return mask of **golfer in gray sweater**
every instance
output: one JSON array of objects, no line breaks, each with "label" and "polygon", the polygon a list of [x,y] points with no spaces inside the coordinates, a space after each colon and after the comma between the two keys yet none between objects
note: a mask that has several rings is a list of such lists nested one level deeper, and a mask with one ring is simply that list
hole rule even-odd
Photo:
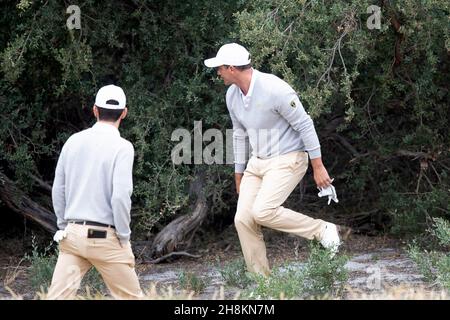
[{"label": "golfer in gray sweater", "polygon": [[98,91],[93,109],[97,122],[93,127],[74,134],[64,144],[57,163],[52,191],[53,205],[57,219],[58,230],[53,239],[59,243],[59,253],[47,299],[73,299],[84,275],[93,266],[97,269],[114,298],[119,299],[136,299],[143,296],[135,270],[135,261],[130,242],[130,222],[131,196],[133,187],[132,172],[134,157],[134,149],[131,143],[120,136],[119,128],[121,121],[127,116],[126,97],[122,88],[109,84]]},{"label": "golfer in gray sweater", "polygon": [[270,270],[261,228],[263,226],[290,233],[309,239],[317,239],[335,255],[341,242],[338,229],[335,224],[312,218],[284,207],[282,205],[306,173],[310,158],[314,174],[314,180],[319,188],[328,188],[332,182],[321,160],[320,144],[311,118],[305,111],[295,91],[284,81],[274,75],[260,72],[252,68],[249,52],[241,45],[234,43],[222,45],[215,57],[205,60],[205,66],[216,68],[218,74],[229,87],[226,94],[226,103],[233,125],[233,139],[236,188],[239,196],[235,218],[235,224],[248,270],[252,272],[268,275]]}]

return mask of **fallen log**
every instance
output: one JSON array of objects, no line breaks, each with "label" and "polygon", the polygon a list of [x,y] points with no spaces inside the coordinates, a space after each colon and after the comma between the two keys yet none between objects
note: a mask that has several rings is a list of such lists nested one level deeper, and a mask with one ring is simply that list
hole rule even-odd
[{"label": "fallen log", "polygon": [[24,192],[18,188],[14,182],[10,180],[7,176],[0,172],[0,200],[10,209],[14,212],[19,214],[41,226],[46,230],[53,233],[57,231],[56,221],[56,217],[54,213],[34,201]]},{"label": "fallen log", "polygon": [[207,215],[208,207],[204,190],[204,174],[200,173],[192,183],[190,189],[190,195],[197,198],[194,204],[191,208],[191,212],[185,215],[179,217],[172,221],[159,232],[152,243],[150,250],[150,257],[161,257],[169,254],[175,251],[186,251],[186,249],[190,247],[192,240],[197,230],[201,225]]}]

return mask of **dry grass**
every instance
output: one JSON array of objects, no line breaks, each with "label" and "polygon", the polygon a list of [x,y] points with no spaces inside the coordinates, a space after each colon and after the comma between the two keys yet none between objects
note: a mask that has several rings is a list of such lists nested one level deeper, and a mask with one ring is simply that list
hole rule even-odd
[{"label": "dry grass", "polygon": [[439,289],[433,290],[427,287],[423,286],[412,287],[410,286],[398,286],[394,287],[390,287],[376,292],[364,292],[360,290],[349,289],[346,299],[351,300],[449,300],[450,298],[449,292],[444,289]]},{"label": "dry grass", "polygon": [[6,288],[10,286],[21,274],[25,272],[24,268],[25,269],[26,267],[21,266],[21,265],[24,260],[23,257],[16,266],[9,266],[2,269],[6,270],[5,274],[2,278],[3,286]]},{"label": "dry grass", "polygon": [[[176,290],[171,286],[163,286],[159,288],[156,283],[151,282],[148,288],[144,289],[143,288],[144,294],[143,300],[193,300],[198,299],[198,295],[195,291],[181,290]],[[225,300],[226,298],[225,290],[222,285],[219,289],[214,291],[214,292],[208,300]],[[236,300],[240,297],[240,292],[236,292],[232,300]]]},{"label": "dry grass", "polygon": [[[347,288],[347,293],[344,300],[450,300],[449,292],[445,290],[434,290],[423,286],[419,287],[397,286],[374,292],[366,292],[359,290]],[[144,295],[143,300],[194,300],[199,299],[193,291],[189,292],[184,290],[180,291],[174,290],[172,286],[158,288],[156,283],[151,283],[149,287],[144,290]],[[86,295],[76,297],[75,300],[108,300],[112,297],[98,294],[92,294],[88,287],[86,289]],[[215,291],[208,300],[225,300],[226,296],[224,287],[220,287],[220,289]],[[9,287],[5,287],[11,295],[8,299],[17,300],[23,300],[23,296],[14,292]],[[46,296],[44,292],[37,292],[35,296],[36,300],[43,300]],[[342,298],[325,296],[313,298],[315,299],[341,300]],[[238,291],[231,300],[239,300],[240,294]],[[282,294],[280,300],[286,299]]]},{"label": "dry grass", "polygon": [[[151,283],[148,288],[143,288],[144,296],[141,300],[193,300],[197,298],[196,293],[193,291],[182,290],[182,291],[175,290],[172,286],[160,286],[156,283]],[[73,300],[109,300],[113,298],[111,296],[107,296],[97,293],[92,293],[89,287],[85,287],[86,295],[77,295]],[[213,300],[224,300],[225,298],[224,288],[222,287],[218,291],[213,294],[211,298]],[[46,293],[43,291],[37,292],[35,298],[39,300],[46,300]],[[8,289],[11,295],[11,299],[18,299],[22,300],[23,298],[19,295],[15,293],[10,289]]]}]

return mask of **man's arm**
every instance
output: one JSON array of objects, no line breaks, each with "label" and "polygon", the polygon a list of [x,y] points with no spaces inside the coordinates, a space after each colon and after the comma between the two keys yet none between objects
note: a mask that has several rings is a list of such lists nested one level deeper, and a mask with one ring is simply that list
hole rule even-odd
[{"label": "man's arm", "polygon": [[233,126],[233,143],[234,151],[235,173],[235,177],[236,191],[239,195],[240,189],[240,184],[243,174],[245,170],[248,155],[249,151],[249,139],[247,133],[241,128]]},{"label": "man's arm", "polygon": [[131,232],[130,227],[131,215],[130,217],[131,203],[131,197],[133,188],[132,173],[134,158],[134,149],[131,144],[127,144],[127,146],[121,149],[118,154],[116,159],[113,176],[113,189],[111,202],[114,218],[114,223],[116,231],[121,243],[124,244],[129,241]]},{"label": "man's arm", "polygon": [[240,186],[243,175],[243,173],[236,173],[235,171],[235,179],[236,191],[238,195],[240,192]]},{"label": "man's arm", "polygon": [[327,171],[322,162],[321,156],[320,143],[311,118],[304,109],[296,93],[292,91],[281,96],[277,110],[281,116],[283,116],[289,123],[294,130],[299,131],[305,146],[305,150],[307,151],[310,158],[314,174],[314,179],[318,187],[328,187],[331,183],[331,179],[329,176]]},{"label": "man's arm", "polygon": [[319,158],[311,159],[311,164],[313,168],[313,172],[314,178],[315,181],[317,186],[323,188],[328,187],[331,183],[332,181],[328,174],[328,173],[322,162],[322,160],[320,156]]},{"label": "man's arm", "polygon": [[235,180],[236,190],[239,195],[240,189],[240,185],[243,174],[245,170],[247,159],[248,161],[249,147],[249,140],[247,132],[244,126],[240,122],[237,118],[234,113],[231,109],[229,102],[228,91],[227,94],[226,101],[233,127],[233,149],[234,153],[235,173]]},{"label": "man's arm", "polygon": [[65,197],[65,174],[64,170],[65,154],[65,149],[64,146],[58,159],[57,164],[55,171],[55,175],[53,184],[52,189],[52,201],[55,214],[57,218],[57,226],[61,231],[67,226],[67,222],[64,218],[66,204]]}]

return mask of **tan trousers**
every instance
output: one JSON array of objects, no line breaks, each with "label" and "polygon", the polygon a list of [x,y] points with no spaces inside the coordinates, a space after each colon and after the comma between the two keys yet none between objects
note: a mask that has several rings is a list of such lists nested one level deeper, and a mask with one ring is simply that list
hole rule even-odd
[{"label": "tan trousers", "polygon": [[[59,254],[53,275],[52,282],[47,295],[47,299],[74,299],[83,277],[93,265],[101,275],[105,283],[112,295],[115,299],[136,299],[142,297],[142,293],[136,273],[134,268],[135,264],[135,258],[132,252],[131,244],[129,242],[121,246],[114,229],[110,228],[75,224],[69,223],[66,229],[67,235],[59,244]],[[99,239],[87,238],[88,228],[100,230],[107,230],[107,238]]]},{"label": "tan trousers", "polygon": [[240,184],[240,191],[235,219],[235,224],[248,270],[252,272],[268,275],[270,271],[266,253],[266,249],[261,230],[262,226],[297,235],[309,239],[319,238],[325,227],[325,221],[309,217],[281,206],[304,176],[308,167],[308,156],[306,152],[294,152],[268,159],[259,159],[253,156],[249,161]]}]

